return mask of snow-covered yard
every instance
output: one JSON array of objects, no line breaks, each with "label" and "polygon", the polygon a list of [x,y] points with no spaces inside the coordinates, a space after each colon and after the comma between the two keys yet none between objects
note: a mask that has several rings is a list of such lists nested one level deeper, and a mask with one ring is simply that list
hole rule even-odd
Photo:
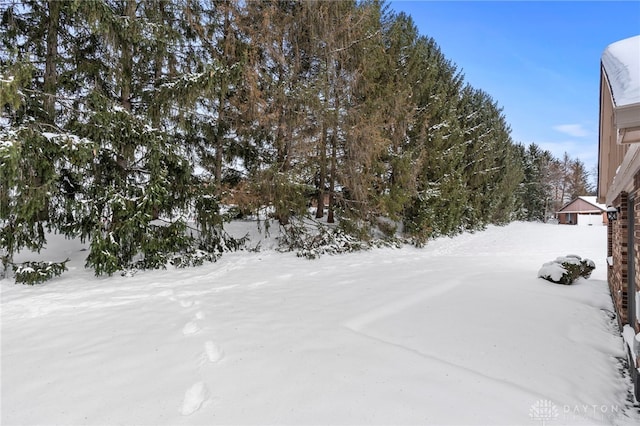
[{"label": "snow-covered yard", "polygon": [[[640,424],[640,414],[627,400],[631,382],[622,374],[619,358],[625,358],[622,340],[611,317],[612,308],[606,282],[606,228],[514,223],[508,226],[431,242],[424,248],[382,249],[310,260],[269,250],[226,254],[216,263],[190,269],[140,272],[132,277],[96,278],[82,267],[85,254],[79,246],[51,244],[52,261],[71,257],[69,273],[34,288],[1,281],[1,421],[3,425],[61,424],[65,425],[354,424],[448,424],[483,425]],[[557,285],[535,277],[540,265],[568,253],[593,259],[597,267],[589,280],[580,279],[574,286]]]}]

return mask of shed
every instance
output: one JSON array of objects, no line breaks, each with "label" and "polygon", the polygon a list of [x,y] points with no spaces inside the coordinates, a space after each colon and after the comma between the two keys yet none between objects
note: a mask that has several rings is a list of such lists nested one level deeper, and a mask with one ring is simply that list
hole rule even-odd
[{"label": "shed", "polygon": [[596,196],[579,196],[579,197],[568,203],[557,212],[558,224],[580,225],[603,225],[607,223],[606,206],[596,202]]}]

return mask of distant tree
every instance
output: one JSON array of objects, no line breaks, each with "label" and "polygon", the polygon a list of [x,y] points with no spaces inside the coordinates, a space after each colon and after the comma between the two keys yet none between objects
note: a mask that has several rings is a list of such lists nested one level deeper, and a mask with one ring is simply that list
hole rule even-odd
[{"label": "distant tree", "polygon": [[535,144],[531,144],[523,154],[524,174],[524,186],[520,196],[523,209],[520,216],[527,220],[546,220],[553,217],[565,204],[581,195],[592,195],[594,190],[589,180],[589,174],[581,160],[571,158],[566,152],[562,159],[557,159],[548,151],[543,151]]},{"label": "distant tree", "polygon": [[590,182],[589,175],[583,162],[579,159],[575,159],[570,162],[568,173],[568,189],[572,200],[579,196],[588,195],[594,195],[594,190]]},{"label": "distant tree", "polygon": [[459,109],[459,118],[464,134],[465,158],[463,171],[468,194],[467,210],[465,214],[466,227],[472,230],[490,223],[504,223],[511,220],[515,207],[515,193],[523,178],[522,164],[518,162],[515,153],[515,148],[510,136],[510,130],[502,113],[496,102],[485,92],[467,86],[462,92]]},{"label": "distant tree", "polygon": [[546,221],[553,209],[551,205],[551,199],[552,187],[550,175],[550,170],[553,159],[552,154],[548,151],[543,151],[537,144],[533,143],[529,145],[524,154],[524,176],[522,196],[522,201],[523,215],[524,219],[532,221]]},{"label": "distant tree", "polygon": [[565,152],[562,159],[552,158],[548,166],[548,180],[550,187],[550,192],[549,196],[551,201],[551,207],[552,211],[557,211],[566,203],[570,201],[568,189],[568,169],[571,162],[569,155]]}]

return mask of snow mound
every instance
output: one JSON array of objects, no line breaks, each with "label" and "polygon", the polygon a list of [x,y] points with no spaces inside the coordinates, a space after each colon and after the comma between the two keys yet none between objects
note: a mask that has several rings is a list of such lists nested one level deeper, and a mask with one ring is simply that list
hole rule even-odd
[{"label": "snow mound", "polygon": [[562,278],[568,271],[563,267],[561,263],[555,262],[548,262],[544,264],[538,272],[538,277],[547,279],[548,278],[555,282],[559,282]]}]

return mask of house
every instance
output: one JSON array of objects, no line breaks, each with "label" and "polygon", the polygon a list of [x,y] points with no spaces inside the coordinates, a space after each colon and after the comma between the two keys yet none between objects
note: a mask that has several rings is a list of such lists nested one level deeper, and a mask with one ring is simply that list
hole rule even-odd
[{"label": "house", "polygon": [[601,57],[598,181],[597,202],[608,206],[609,215],[607,248],[608,254],[608,282],[619,323],[627,348],[631,373],[634,383],[636,399],[640,401],[640,326],[640,297],[638,291],[640,287],[640,35],[608,45]]},{"label": "house", "polygon": [[597,204],[597,196],[580,196],[564,206],[556,213],[559,224],[584,225],[603,225],[607,224],[606,206],[603,204]]}]

